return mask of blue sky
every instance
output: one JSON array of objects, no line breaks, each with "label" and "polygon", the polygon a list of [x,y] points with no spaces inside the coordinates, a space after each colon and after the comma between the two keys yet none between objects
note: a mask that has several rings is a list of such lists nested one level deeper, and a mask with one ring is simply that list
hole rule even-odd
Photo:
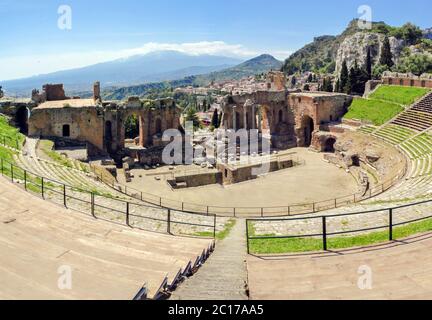
[{"label": "blue sky", "polygon": [[[328,0],[324,1],[242,0],[123,0],[119,1],[107,0],[0,0],[0,26],[1,34],[0,57],[0,80],[16,78],[77,67],[160,49],[173,49],[196,54],[201,53],[220,54],[246,58],[263,53],[270,53],[282,59],[312,40],[316,36],[327,34],[335,35],[342,32],[350,20],[360,16],[357,11],[359,6],[367,4],[372,8],[372,17],[375,22],[383,20],[392,25],[401,25],[409,20],[423,28],[432,27],[432,20],[428,11],[431,7],[430,0],[395,1],[391,0]],[[72,30],[62,30],[58,28],[58,8],[62,5],[69,5],[72,10]]]}]

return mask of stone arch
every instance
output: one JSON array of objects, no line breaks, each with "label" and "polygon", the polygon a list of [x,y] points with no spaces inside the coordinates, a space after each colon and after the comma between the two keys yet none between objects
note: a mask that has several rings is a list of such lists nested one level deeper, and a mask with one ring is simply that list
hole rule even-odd
[{"label": "stone arch", "polygon": [[21,133],[27,135],[29,126],[28,123],[30,110],[25,106],[22,106],[17,109],[15,116],[15,123],[16,125],[19,129]]},{"label": "stone arch", "polygon": [[246,112],[246,116],[245,118],[246,122],[245,127],[246,129],[250,129],[251,127],[250,114],[247,110]]},{"label": "stone arch", "polygon": [[312,138],[315,127],[314,121],[310,116],[306,115],[302,117],[301,126],[302,144],[300,144],[304,147],[310,147],[312,143]]},{"label": "stone arch", "polygon": [[241,128],[241,113],[237,111],[235,111],[235,130],[240,130]]},{"label": "stone arch", "polygon": [[140,136],[140,116],[134,113],[127,115],[124,122],[125,132],[125,138],[128,139],[135,139]]},{"label": "stone arch", "polygon": [[105,124],[104,138],[106,150],[109,152],[111,152],[113,139],[112,128],[112,122],[110,121],[106,121]]},{"label": "stone arch", "polygon": [[330,137],[325,140],[323,148],[323,151],[329,153],[334,153],[335,151],[334,144],[335,146],[336,140],[334,137]]},{"label": "stone arch", "polygon": [[284,113],[282,109],[280,109],[278,115],[278,123],[280,123],[284,122]]}]

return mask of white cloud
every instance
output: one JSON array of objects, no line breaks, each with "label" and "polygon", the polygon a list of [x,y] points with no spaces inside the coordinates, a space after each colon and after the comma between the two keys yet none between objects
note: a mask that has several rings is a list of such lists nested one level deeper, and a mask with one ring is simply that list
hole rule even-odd
[{"label": "white cloud", "polygon": [[263,53],[269,53],[280,59],[284,59],[290,55],[292,51],[286,51],[262,52],[255,50],[249,49],[239,44],[228,44],[222,41],[203,41],[201,42],[175,44],[177,43],[157,43],[153,42],[147,43],[140,47],[115,51],[72,52],[67,53],[3,57],[0,60],[1,80],[28,77],[33,75],[49,73],[57,71],[83,67],[94,64],[129,57],[135,55],[141,55],[156,51],[165,51],[163,50],[177,51],[192,55],[200,55],[204,54],[213,55],[218,55],[248,59]]}]

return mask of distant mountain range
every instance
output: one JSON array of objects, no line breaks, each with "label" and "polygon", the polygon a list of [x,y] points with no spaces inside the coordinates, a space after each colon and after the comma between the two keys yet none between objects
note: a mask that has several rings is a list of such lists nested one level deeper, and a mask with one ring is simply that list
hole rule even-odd
[{"label": "distant mountain range", "polygon": [[214,81],[235,80],[254,75],[265,73],[271,70],[279,70],[282,68],[283,62],[276,59],[272,56],[267,54],[264,54],[257,57],[232,67],[219,71],[213,72],[206,74],[201,74],[185,77],[181,79],[170,81],[165,81],[145,84],[133,86],[129,86],[117,88],[108,88],[103,93],[103,98],[110,100],[120,100],[130,96],[142,96],[147,94],[151,91],[157,89],[163,89],[174,88],[184,86],[201,86],[206,85]]},{"label": "distant mountain range", "polygon": [[100,81],[103,87],[112,86],[127,86],[152,82],[166,81],[184,78],[188,76],[205,74],[226,69],[232,66],[238,65],[242,60],[228,57],[207,55],[190,55],[174,51],[160,51],[142,55],[138,55],[127,58],[112,61],[89,66],[77,69],[68,70],[21,79],[2,82],[3,87],[8,93],[29,95],[32,89],[39,88],[44,84],[49,83],[63,83],[68,92],[76,92],[89,90],[94,81]]}]

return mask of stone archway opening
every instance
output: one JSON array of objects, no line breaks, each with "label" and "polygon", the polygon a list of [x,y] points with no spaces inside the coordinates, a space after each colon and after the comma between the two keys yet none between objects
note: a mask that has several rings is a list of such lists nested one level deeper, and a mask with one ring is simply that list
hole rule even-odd
[{"label": "stone archway opening", "polygon": [[28,127],[29,113],[29,109],[25,106],[21,106],[17,111],[15,115],[15,121],[16,125],[19,129],[19,130],[22,134],[27,135],[28,133]]},{"label": "stone archway opening", "polygon": [[105,142],[105,146],[108,152],[111,153],[112,151],[112,143],[113,139],[112,130],[112,122],[110,121],[106,121],[105,124],[105,133],[104,137]]},{"label": "stone archway opening", "polygon": [[303,133],[302,131],[303,137],[303,146],[306,147],[310,147],[312,142],[312,137],[314,130],[314,122],[312,118],[308,116],[304,116],[302,120],[302,127]]},{"label": "stone archway opening", "polygon": [[162,134],[162,123],[161,119],[157,119],[156,121],[155,128],[156,134],[157,136],[161,136]]},{"label": "stone archway opening", "polygon": [[240,130],[241,128],[241,115],[240,113],[236,111],[235,125],[235,127],[236,125],[235,130]]},{"label": "stone archway opening", "polygon": [[125,138],[135,140],[140,134],[140,127],[139,116],[134,114],[133,114],[131,115],[130,115],[126,118],[124,126],[125,126]]},{"label": "stone archway opening", "polygon": [[335,151],[335,147],[336,139],[334,138],[329,138],[325,141],[324,148],[324,152],[329,153],[334,153]]}]

